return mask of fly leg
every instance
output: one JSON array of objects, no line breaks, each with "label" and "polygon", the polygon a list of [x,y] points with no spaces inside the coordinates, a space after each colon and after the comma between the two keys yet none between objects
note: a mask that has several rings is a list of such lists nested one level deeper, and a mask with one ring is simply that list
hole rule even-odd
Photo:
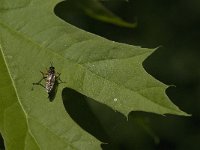
[{"label": "fly leg", "polygon": [[41,71],[40,71],[43,77],[42,76],[42,80],[41,78],[38,82],[34,83],[31,84],[33,84],[32,89],[33,90],[34,85],[39,85],[43,87],[43,88],[47,88],[42,84],[41,83],[42,81],[47,78],[46,74]]},{"label": "fly leg", "polygon": [[58,84],[65,83],[67,82],[62,81],[60,77],[60,75],[62,74],[57,72],[57,76],[56,77],[58,81],[61,81],[59,82],[58,83]]}]

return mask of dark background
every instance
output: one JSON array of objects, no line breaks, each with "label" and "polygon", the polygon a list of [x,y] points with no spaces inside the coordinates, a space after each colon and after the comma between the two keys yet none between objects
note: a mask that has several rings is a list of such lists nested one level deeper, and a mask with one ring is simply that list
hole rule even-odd
[{"label": "dark background", "polygon": [[[148,73],[149,73],[159,80],[169,85],[176,85],[176,87],[171,87],[167,89],[167,94],[173,102],[182,110],[193,115],[190,117],[184,117],[171,115],[163,116],[149,113],[139,112],[131,112],[128,117],[128,122],[126,117],[110,108],[84,96],[72,90],[67,88],[63,90],[63,101],[67,112],[80,126],[98,139],[102,141],[102,148],[106,150],[168,150],[200,150],[200,62],[199,64],[200,54],[199,48],[200,40],[200,0],[129,0],[128,2],[124,0],[109,0],[100,2],[107,8],[126,21],[133,22],[137,20],[138,24],[137,28],[131,29],[110,24],[97,20],[86,15],[81,8],[77,6],[78,0],[68,0],[57,5],[55,9],[55,14],[67,22],[92,33],[97,34],[111,40],[140,46],[148,48],[160,47],[157,51],[150,56],[143,64]],[[3,141],[0,136],[0,145],[2,145]],[[0,146],[0,150],[4,147]]]},{"label": "dark background", "polygon": [[[141,112],[130,112],[127,123],[125,116],[109,108],[90,99],[85,98],[71,89],[65,89],[62,93],[71,93],[71,98],[76,105],[73,104],[63,98],[67,111],[76,122],[86,130],[104,143],[108,143],[102,145],[102,149],[138,149],[175,150],[198,150],[200,147],[200,65],[199,61],[200,55],[199,47],[200,39],[200,0],[194,0],[131,0],[127,1],[119,0],[100,1],[104,6],[126,21],[131,22],[138,21],[138,27],[133,29],[121,27],[103,22],[87,16],[82,9],[77,6],[78,0],[68,0],[57,5],[54,12],[61,18],[67,22],[92,33],[97,34],[111,40],[140,46],[150,48],[161,47],[144,62],[144,68],[152,75],[159,80],[169,85],[176,85],[176,87],[171,87],[167,89],[167,93],[170,98],[179,108],[192,115],[191,117],[185,117],[169,115],[164,117],[159,115]],[[84,98],[87,102],[79,102]],[[86,111],[87,105],[90,110]],[[81,121],[81,117],[86,119]],[[84,110],[80,108],[85,108]]]}]

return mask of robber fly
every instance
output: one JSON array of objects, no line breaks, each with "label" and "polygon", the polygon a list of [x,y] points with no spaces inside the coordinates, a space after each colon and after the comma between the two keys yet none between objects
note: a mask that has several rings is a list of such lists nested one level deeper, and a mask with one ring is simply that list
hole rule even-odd
[{"label": "robber fly", "polygon": [[[33,83],[33,87],[35,85],[39,85],[45,88],[47,93],[48,93],[48,97],[50,101],[54,101],[53,100],[55,97],[57,90],[57,88],[60,83],[64,83],[60,78],[61,73],[55,72],[55,66],[54,68],[51,62],[51,66],[49,68],[46,73],[45,73],[41,71],[40,71],[43,77],[42,78],[42,79],[35,83]],[[45,85],[41,84],[41,83],[44,79],[45,81]]]}]

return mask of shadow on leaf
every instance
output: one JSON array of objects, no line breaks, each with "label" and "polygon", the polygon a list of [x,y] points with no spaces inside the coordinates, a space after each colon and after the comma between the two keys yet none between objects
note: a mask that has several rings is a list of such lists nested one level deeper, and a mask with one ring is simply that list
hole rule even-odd
[{"label": "shadow on leaf", "polygon": [[5,150],[4,143],[4,141],[0,133],[0,150]]},{"label": "shadow on leaf", "polygon": [[144,127],[145,122],[143,122],[143,115],[137,115],[141,112],[134,113],[137,114],[132,116],[127,122],[127,118],[119,112],[115,111],[109,107],[96,101],[85,96],[79,93],[74,90],[68,88],[64,88],[62,92],[62,96],[64,105],[67,112],[75,122],[85,130],[101,141],[103,144],[101,145],[104,150],[113,150],[111,149],[120,150],[124,150],[143,149],[147,148],[149,149],[153,149],[155,141],[155,137],[153,133],[148,128],[149,127]]}]

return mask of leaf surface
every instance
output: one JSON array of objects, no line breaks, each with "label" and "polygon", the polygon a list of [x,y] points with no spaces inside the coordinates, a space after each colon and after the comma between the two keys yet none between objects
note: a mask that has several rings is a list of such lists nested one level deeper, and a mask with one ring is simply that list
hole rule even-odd
[{"label": "leaf surface", "polygon": [[[126,115],[131,111],[137,110],[162,114],[166,114],[187,115],[171,102],[168,98],[165,93],[167,86],[150,76],[143,68],[142,63],[154,50],[130,45],[117,43],[79,29],[63,21],[55,16],[53,10],[58,1],[56,0],[18,0],[14,1],[10,0],[0,0],[0,45],[1,53],[0,62],[1,66],[0,76],[2,81],[0,89],[0,131],[5,141],[7,149],[46,149],[50,150],[59,149],[99,149],[100,142],[92,136],[80,128],[70,117],[66,112],[63,106],[61,95],[61,90],[65,87],[71,88]],[[39,71],[49,67],[51,61],[53,62],[57,72],[61,72],[61,79],[67,83],[59,85],[57,94],[53,102],[49,102],[47,94],[43,88],[39,87],[35,87],[33,92],[31,89],[33,82],[37,82],[41,77]]]}]

